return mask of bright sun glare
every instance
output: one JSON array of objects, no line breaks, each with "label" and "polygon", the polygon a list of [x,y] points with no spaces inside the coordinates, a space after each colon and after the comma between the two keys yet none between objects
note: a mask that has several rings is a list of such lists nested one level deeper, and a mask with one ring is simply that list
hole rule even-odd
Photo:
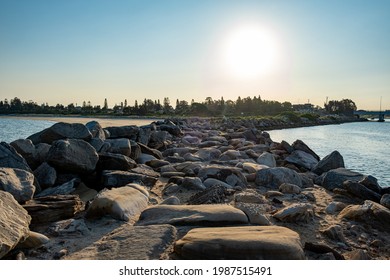
[{"label": "bright sun glare", "polygon": [[275,40],[270,32],[257,26],[243,26],[230,34],[225,45],[224,60],[230,75],[240,79],[253,79],[268,74],[274,70],[278,57],[278,47]]}]

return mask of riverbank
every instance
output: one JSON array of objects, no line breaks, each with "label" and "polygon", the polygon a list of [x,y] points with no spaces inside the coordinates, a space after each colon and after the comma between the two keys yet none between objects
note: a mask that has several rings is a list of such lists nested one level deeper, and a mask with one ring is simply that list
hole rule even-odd
[{"label": "riverbank", "polygon": [[98,123],[76,124],[59,123],[26,139],[12,142],[10,146],[4,143],[0,144],[0,174],[9,187],[0,191],[1,223],[3,235],[1,257],[9,259],[71,259],[75,260],[164,259],[291,259],[299,260],[354,259],[390,259],[390,189],[381,189],[374,177],[349,170],[339,152],[335,151],[322,159],[305,143],[298,140],[293,143],[272,141],[267,132],[237,123],[231,126],[212,121],[191,119],[163,121],[146,126],[122,126],[103,129]]}]

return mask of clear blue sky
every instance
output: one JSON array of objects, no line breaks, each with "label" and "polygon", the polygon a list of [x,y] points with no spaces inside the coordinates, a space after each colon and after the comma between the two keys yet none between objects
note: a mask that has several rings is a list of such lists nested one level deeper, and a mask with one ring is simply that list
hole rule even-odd
[{"label": "clear blue sky", "polygon": [[[91,101],[93,105],[102,105],[106,97],[110,107],[127,99],[130,106],[147,98],[155,100],[169,97],[173,106],[176,99],[202,101],[207,97],[230,99],[259,95],[264,99],[300,103],[309,102],[322,106],[327,96],[330,100],[348,98],[355,101],[359,109],[379,109],[379,97],[383,97],[382,107],[390,109],[390,1],[319,1],[313,0],[245,1],[190,0],[182,1],[155,1],[115,0],[111,1],[53,0],[0,0],[0,99],[18,97],[24,100],[33,100],[39,103],[46,102],[52,105]],[[274,70],[245,80],[226,74],[223,55],[226,40],[235,29],[253,24],[268,30],[278,47],[278,60]]]}]

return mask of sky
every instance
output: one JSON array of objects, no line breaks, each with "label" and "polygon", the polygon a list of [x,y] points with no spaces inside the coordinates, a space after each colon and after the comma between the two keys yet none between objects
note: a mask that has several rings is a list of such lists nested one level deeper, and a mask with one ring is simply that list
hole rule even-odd
[{"label": "sky", "polygon": [[89,101],[94,105],[102,105],[107,97],[109,108],[126,100],[129,105],[148,99],[163,101],[164,97],[168,97],[174,106],[176,99],[200,102],[208,97],[225,100],[257,96],[267,100],[288,101],[294,104],[309,102],[321,106],[328,100],[352,99],[359,109],[378,110],[382,99],[382,109],[390,109],[390,1],[332,0],[284,0],[270,1],[188,0],[184,1],[160,0],[92,0],[0,0],[0,100],[17,97],[25,101],[31,100],[52,105],[73,103],[81,105],[83,101]]}]

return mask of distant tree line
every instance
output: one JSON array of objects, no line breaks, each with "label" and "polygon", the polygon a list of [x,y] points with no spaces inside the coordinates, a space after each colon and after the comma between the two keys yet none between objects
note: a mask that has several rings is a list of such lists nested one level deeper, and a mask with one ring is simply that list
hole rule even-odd
[{"label": "distant tree line", "polygon": [[[129,116],[133,115],[140,116],[167,115],[190,116],[248,116],[271,115],[277,115],[281,113],[294,111],[291,102],[283,102],[264,100],[259,96],[249,97],[244,98],[238,97],[236,101],[226,100],[222,97],[214,101],[211,97],[207,97],[203,102],[195,102],[193,99],[189,104],[187,101],[177,99],[173,108],[169,98],[165,97],[162,103],[158,100],[144,99],[141,104],[136,100],[133,106],[129,105],[126,99],[119,104],[115,104],[112,108],[109,108],[107,99],[104,100],[103,107],[99,105],[92,105],[90,101],[85,101],[80,105],[71,103],[66,106],[59,104],[50,107],[47,103],[39,104],[33,101],[23,101],[16,97],[8,101],[7,99],[0,101],[0,114],[61,114],[70,115],[74,114],[91,115],[125,115]],[[346,99],[339,101],[331,101],[325,105],[325,109],[330,113],[345,114],[351,114],[356,108],[355,104],[352,100]]]}]

